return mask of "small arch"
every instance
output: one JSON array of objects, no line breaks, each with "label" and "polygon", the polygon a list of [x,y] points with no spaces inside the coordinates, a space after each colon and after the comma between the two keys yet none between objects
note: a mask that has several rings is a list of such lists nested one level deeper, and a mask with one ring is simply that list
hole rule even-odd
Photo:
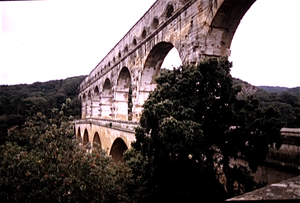
[{"label": "small arch", "polygon": [[135,47],[137,45],[137,41],[136,38],[134,38],[132,43]]},{"label": "small arch", "polygon": [[95,143],[99,144],[100,148],[101,146],[101,142],[100,137],[97,131],[94,135],[93,141],[93,145]]},{"label": "small arch", "polygon": [[142,38],[145,39],[147,35],[147,32],[145,28],[142,33]]},{"label": "small arch", "polygon": [[128,47],[127,44],[124,50],[125,53],[129,52],[128,51]]},{"label": "small arch", "polygon": [[152,25],[152,29],[157,29],[159,24],[159,20],[156,16],[153,20]]},{"label": "small arch", "polygon": [[94,94],[97,96],[98,96],[100,92],[99,93],[99,89],[97,85],[94,90]]},{"label": "small arch", "polygon": [[89,142],[89,137],[87,129],[85,129],[83,139],[83,146],[87,145]]},{"label": "small arch", "polygon": [[84,92],[83,96],[83,100],[86,100],[86,94]]},{"label": "small arch", "polygon": [[169,4],[166,9],[166,18],[170,18],[172,15],[174,11],[174,8],[172,4]]},{"label": "small arch", "polygon": [[121,52],[119,52],[118,55],[119,59],[120,59],[122,55],[121,56]]},{"label": "small arch", "polygon": [[88,99],[91,99],[91,91],[89,89],[88,95]]},{"label": "small arch", "polygon": [[113,63],[117,62],[116,61],[115,57],[113,57]]},{"label": "small arch", "polygon": [[111,63],[109,61],[107,66],[110,67],[111,65]]},{"label": "small arch", "polygon": [[111,155],[115,163],[119,162],[124,162],[123,159],[123,155],[124,153],[128,148],[126,144],[122,138],[116,138],[116,139],[113,143],[112,148],[111,146],[110,157]]},{"label": "small arch", "polygon": [[106,90],[110,90],[111,88],[110,80],[107,78],[105,81],[105,82],[103,86],[103,90],[105,91]]},{"label": "small arch", "polygon": [[119,76],[117,84],[118,87],[127,88],[129,88],[129,86],[131,82],[131,76],[129,71],[127,67],[123,67],[119,75]]}]

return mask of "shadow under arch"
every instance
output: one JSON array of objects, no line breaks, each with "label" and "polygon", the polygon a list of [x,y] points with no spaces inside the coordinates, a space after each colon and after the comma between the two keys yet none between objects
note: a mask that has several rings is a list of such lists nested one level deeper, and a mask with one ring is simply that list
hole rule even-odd
[{"label": "shadow under arch", "polygon": [[128,68],[127,67],[123,67],[119,74],[119,76],[117,82],[117,86],[115,91],[116,93],[115,97],[116,111],[116,118],[120,120],[131,120],[131,116],[130,115],[132,112],[131,108],[132,104],[131,93],[132,95],[131,85],[132,87],[132,81],[131,74]]},{"label": "shadow under arch", "polygon": [[123,154],[128,148],[123,139],[121,138],[116,138],[112,145],[110,152],[110,157],[111,155],[113,159],[116,163],[120,161],[123,162]]},{"label": "shadow under arch", "polygon": [[83,139],[83,146],[84,146],[89,143],[89,137],[87,129],[85,129]]},{"label": "shadow under arch", "polygon": [[96,143],[97,143],[101,149],[102,146],[101,141],[101,140],[99,135],[97,131],[94,135],[93,140],[93,147],[95,142]]},{"label": "shadow under arch", "polygon": [[154,46],[148,55],[144,65],[143,72],[142,70],[139,86],[139,102],[138,100],[139,105],[142,105],[147,98],[150,92],[154,90],[156,88],[156,84],[155,80],[159,74],[160,74],[162,65],[166,57],[172,49],[176,49],[178,53],[178,51],[171,42],[160,42]]},{"label": "shadow under arch", "polygon": [[80,143],[82,143],[81,131],[80,126],[77,131],[76,140]]}]

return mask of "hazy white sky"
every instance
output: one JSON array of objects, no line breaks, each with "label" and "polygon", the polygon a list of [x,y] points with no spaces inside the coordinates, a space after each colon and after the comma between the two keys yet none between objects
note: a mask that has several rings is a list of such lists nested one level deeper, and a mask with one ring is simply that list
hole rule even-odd
[{"label": "hazy white sky", "polygon": [[[101,60],[152,5],[156,0],[129,0],[89,1],[48,0],[50,1],[36,1],[0,2],[0,84],[9,84],[32,83],[38,81],[45,81],[89,74]],[[298,61],[300,44],[300,13],[300,0],[257,0],[244,17],[233,39],[230,58],[233,62],[232,75],[255,85],[266,85],[291,87],[300,86],[300,66]]]}]

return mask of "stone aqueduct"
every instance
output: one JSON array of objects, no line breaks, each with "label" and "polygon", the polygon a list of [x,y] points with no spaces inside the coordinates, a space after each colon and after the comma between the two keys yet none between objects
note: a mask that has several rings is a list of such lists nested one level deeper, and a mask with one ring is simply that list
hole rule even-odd
[{"label": "stone aqueduct", "polygon": [[135,138],[134,133],[134,127],[137,126],[142,112],[142,106],[149,94],[156,86],[154,78],[159,74],[162,63],[167,54],[174,46],[177,50],[182,62],[186,64],[196,63],[204,57],[219,56],[229,56],[231,42],[242,17],[256,0],[157,0],[151,7],[90,73],[80,85],[79,97],[82,105],[82,119],[75,122],[75,127],[77,139],[82,140],[83,145],[92,146],[94,142],[98,142],[114,159],[119,159]]}]

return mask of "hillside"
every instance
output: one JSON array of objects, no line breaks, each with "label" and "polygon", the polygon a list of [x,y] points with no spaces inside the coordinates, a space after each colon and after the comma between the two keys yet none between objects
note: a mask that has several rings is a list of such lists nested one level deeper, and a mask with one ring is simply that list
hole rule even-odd
[{"label": "hillside", "polygon": [[300,87],[290,88],[285,87],[281,87],[275,86],[277,87],[267,86],[257,86],[257,88],[265,90],[270,93],[275,93],[279,94],[283,92],[287,92],[295,95],[300,99]]},{"label": "hillside", "polygon": [[29,85],[25,84],[15,85],[0,85],[0,138],[7,135],[7,129],[15,125],[20,126],[25,122],[28,117],[30,117],[38,112],[41,112],[46,115],[50,115],[54,107],[60,109],[62,104],[66,101],[67,97],[71,99],[71,108],[68,113],[76,117],[80,118],[80,102],[77,98],[79,85],[86,76],[80,76],[76,77],[73,77],[62,80],[56,80],[45,82],[37,82]]},{"label": "hillside", "polygon": [[292,88],[280,87],[262,86],[256,87],[246,82],[239,79],[234,78],[233,85],[238,85],[242,87],[242,89],[238,96],[239,99],[246,99],[248,95],[252,95],[258,99],[262,108],[269,108],[269,107],[278,109],[281,115],[281,119],[284,124],[284,127],[295,128],[300,128],[300,87]]}]

